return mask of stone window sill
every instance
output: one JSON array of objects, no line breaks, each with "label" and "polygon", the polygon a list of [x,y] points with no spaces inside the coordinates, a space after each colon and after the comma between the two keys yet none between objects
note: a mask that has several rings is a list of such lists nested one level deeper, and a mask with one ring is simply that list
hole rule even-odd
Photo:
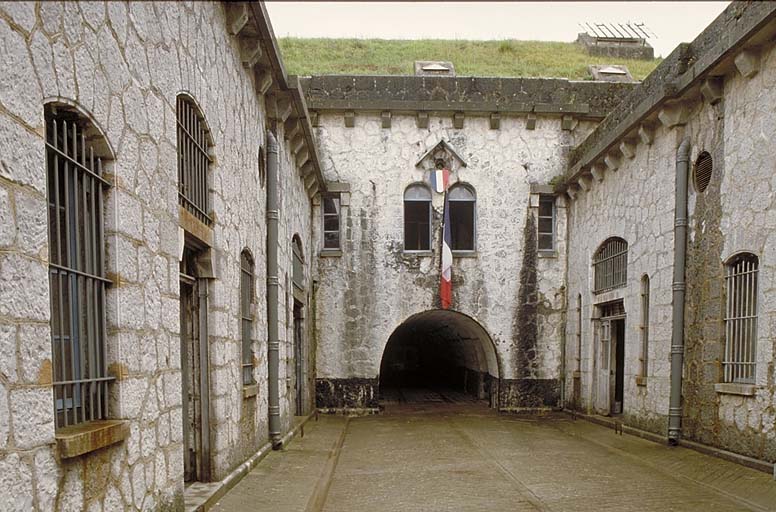
[{"label": "stone window sill", "polygon": [[451,255],[455,258],[477,258],[478,255],[476,251],[453,251]]},{"label": "stone window sill", "polygon": [[60,457],[64,459],[75,457],[121,442],[129,436],[129,422],[122,420],[96,420],[88,422],[61,428],[55,432],[55,436],[57,447]]},{"label": "stone window sill", "polygon": [[343,253],[341,249],[323,249],[319,252],[320,257],[341,257]]},{"label": "stone window sill", "polygon": [[554,251],[544,250],[546,251],[539,250],[538,253],[538,257],[541,258],[557,258],[558,256],[557,252],[553,250]]},{"label": "stone window sill", "polygon": [[406,257],[429,257],[433,256],[433,251],[409,251],[405,250],[402,254]]},{"label": "stone window sill", "polygon": [[258,395],[258,384],[253,384],[249,385],[244,385],[242,389],[243,398],[246,399],[251,398]]},{"label": "stone window sill", "polygon": [[732,383],[715,383],[715,391],[719,394],[725,394],[743,396],[755,396],[757,386],[752,384]]},{"label": "stone window sill", "polygon": [[647,377],[645,376],[637,376],[635,377],[636,385],[639,386],[643,386],[641,387],[647,386]]}]

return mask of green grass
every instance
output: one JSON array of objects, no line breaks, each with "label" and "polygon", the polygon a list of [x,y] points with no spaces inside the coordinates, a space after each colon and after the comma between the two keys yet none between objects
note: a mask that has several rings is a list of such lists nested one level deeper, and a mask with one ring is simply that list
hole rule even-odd
[{"label": "green grass", "polygon": [[590,78],[586,69],[588,64],[625,64],[635,79],[641,80],[660,63],[660,59],[647,61],[588,56],[582,48],[572,43],[506,40],[496,41],[449,40],[410,40],[293,38],[285,37],[278,40],[288,73],[299,75],[342,74],[413,75],[413,61],[418,60],[443,60],[452,61],[459,76],[561,77],[579,80]]}]

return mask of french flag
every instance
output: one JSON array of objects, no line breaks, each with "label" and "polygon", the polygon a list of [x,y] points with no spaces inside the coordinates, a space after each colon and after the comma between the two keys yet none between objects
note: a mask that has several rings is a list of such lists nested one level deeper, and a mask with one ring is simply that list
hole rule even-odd
[{"label": "french flag", "polygon": [[446,192],[449,184],[449,178],[450,170],[446,169],[438,169],[432,172],[430,178],[431,183],[432,187],[437,193],[441,193]]},{"label": "french flag", "polygon": [[447,196],[445,192],[444,217],[443,228],[441,267],[441,274],[439,294],[440,294],[441,309],[447,309],[451,306],[452,300],[452,264],[453,260],[451,248],[451,238],[450,219]]}]

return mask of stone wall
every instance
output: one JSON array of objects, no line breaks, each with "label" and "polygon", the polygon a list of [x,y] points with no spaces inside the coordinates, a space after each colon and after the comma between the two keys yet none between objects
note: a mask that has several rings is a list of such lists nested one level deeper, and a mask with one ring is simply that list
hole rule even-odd
[{"label": "stone wall", "polygon": [[[389,127],[383,128],[380,114],[358,111],[352,129],[345,126],[342,113],[319,112],[317,130],[326,181],[348,184],[349,205],[342,207],[342,256],[319,257],[318,268],[320,283],[316,297],[318,332],[317,374],[319,381],[319,407],[351,407],[375,404],[377,380],[384,348],[393,330],[415,313],[438,308],[439,256],[443,194],[433,193],[433,234],[430,253],[414,254],[403,251],[403,192],[409,184],[426,180],[428,172],[415,166],[420,157],[444,138],[468,164],[453,171],[451,182],[469,183],[476,191],[477,235],[475,256],[453,258],[453,309],[472,317],[484,327],[495,345],[499,363],[490,373],[500,377],[506,400],[501,407],[557,406],[563,307],[565,204],[559,201],[557,229],[557,252],[550,258],[535,258],[535,238],[529,242],[523,237],[528,220],[536,214],[538,195],[531,195],[531,184],[546,184],[565,170],[565,149],[591,130],[592,122],[582,122],[573,130],[562,130],[559,117],[539,117],[535,130],[527,129],[525,116],[502,117],[499,130],[490,129],[488,117],[467,117],[463,129],[456,129],[450,116],[429,116],[428,128],[418,128],[414,115],[394,114]],[[525,379],[545,382],[550,391],[537,399],[535,394],[520,401],[520,392],[507,392]],[[521,295],[519,274],[523,271],[539,275],[536,290]],[[531,354],[522,348],[532,327],[536,333]],[[338,390],[347,390],[347,401],[331,403],[329,398],[338,396]],[[526,243],[534,254],[527,269],[525,265]],[[526,301],[530,307],[520,315]],[[320,251],[320,237],[314,250]]]},{"label": "stone wall", "polygon": [[[183,481],[179,281],[179,212],[177,188],[176,95],[184,91],[197,101],[211,131],[213,161],[210,178],[215,279],[210,281],[208,314],[210,353],[212,478],[221,478],[267,442],[266,241],[265,189],[258,176],[258,150],[265,140],[265,103],[257,91],[253,72],[243,66],[237,39],[228,33],[225,6],[217,3],[41,3],[1,2],[0,11],[3,75],[0,79],[0,143],[7,149],[0,157],[0,481],[0,500],[8,510],[59,510],[182,509]],[[128,421],[130,434],[123,442],[73,459],[61,460],[54,444],[50,328],[43,104],[52,102],[77,110],[102,132],[115,158],[106,167],[112,186],[107,193],[105,217],[109,286],[108,305],[108,359],[115,382],[110,385],[110,417]],[[280,273],[291,273],[291,235],[299,232],[305,248],[308,275],[311,257],[310,202],[279,122],[281,149]],[[243,399],[239,303],[240,251],[249,248],[256,262],[256,300],[253,348],[258,395]],[[280,395],[284,429],[288,429],[294,409],[292,392]],[[291,356],[283,344],[282,361]]]}]

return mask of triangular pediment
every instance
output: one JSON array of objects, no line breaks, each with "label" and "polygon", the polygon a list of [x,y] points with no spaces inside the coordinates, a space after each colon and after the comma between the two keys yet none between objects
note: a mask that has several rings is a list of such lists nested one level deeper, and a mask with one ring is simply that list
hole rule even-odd
[{"label": "triangular pediment", "polygon": [[466,162],[453,147],[450,143],[442,138],[438,143],[433,146],[422,155],[416,163],[416,167],[421,167],[429,169],[437,168],[437,161],[441,159],[444,163],[443,165],[449,169],[464,167],[468,166]]}]

